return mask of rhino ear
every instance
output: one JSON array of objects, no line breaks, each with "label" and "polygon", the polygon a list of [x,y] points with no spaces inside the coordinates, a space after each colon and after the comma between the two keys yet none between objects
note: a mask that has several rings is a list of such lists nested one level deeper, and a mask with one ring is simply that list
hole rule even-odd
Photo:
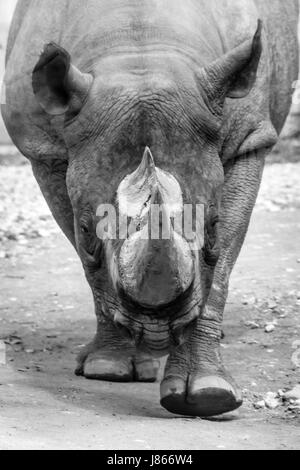
[{"label": "rhino ear", "polygon": [[246,97],[250,92],[256,82],[257,73],[262,51],[262,42],[261,38],[262,28],[262,21],[258,19],[258,27],[253,39],[245,42],[228,53],[205,69],[206,81],[208,88],[208,93],[209,97],[215,100],[223,100],[227,97],[233,99]]},{"label": "rhino ear", "polygon": [[55,116],[64,114],[68,112],[71,116],[78,114],[89,91],[94,78],[89,74],[81,73],[76,67],[71,64],[71,58],[67,51],[54,43],[51,43],[46,45],[33,71],[32,78],[32,85],[35,96],[41,107],[49,114]]}]

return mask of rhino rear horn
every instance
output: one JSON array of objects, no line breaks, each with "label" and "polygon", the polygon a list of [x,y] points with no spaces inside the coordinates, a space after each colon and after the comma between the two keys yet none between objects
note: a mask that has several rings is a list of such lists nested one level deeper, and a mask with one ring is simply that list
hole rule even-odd
[{"label": "rhino rear horn", "polygon": [[37,100],[42,108],[49,114],[55,116],[64,114],[68,112],[72,115],[78,114],[90,89],[93,79],[90,74],[82,73],[74,66],[71,63],[71,58],[69,54],[66,50],[54,43],[48,43],[45,47],[33,71],[32,78],[32,87]]}]

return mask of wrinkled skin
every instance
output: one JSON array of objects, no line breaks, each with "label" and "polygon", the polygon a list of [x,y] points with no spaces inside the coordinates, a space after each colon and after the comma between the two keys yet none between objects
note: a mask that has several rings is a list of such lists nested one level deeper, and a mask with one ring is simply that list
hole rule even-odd
[{"label": "wrinkled skin", "polygon": [[[297,77],[297,35],[298,1],[263,0],[160,0],[127,2],[123,0],[53,0],[49,2],[20,0],[11,28],[7,51],[6,102],[2,110],[7,127],[13,140],[23,154],[31,160],[34,174],[57,222],[78,252],[94,295],[97,320],[97,331],[94,341],[79,355],[76,373],[91,379],[123,381],[155,381],[159,365],[156,357],[168,353],[169,357],[161,389],[161,403],[169,412],[198,416],[209,416],[233,410],[241,405],[242,399],[239,389],[223,365],[220,353],[220,337],[230,275],[244,240],[261,181],[265,157],[276,142],[289,110],[293,82]],[[131,288],[138,301],[134,301],[125,293],[128,285],[119,273],[112,272],[112,259],[118,263],[122,243],[104,243],[96,237],[97,209],[100,204],[113,203],[117,206],[116,195],[122,181],[139,167],[146,146],[151,149],[156,167],[175,178],[181,189],[184,203],[200,203],[205,205],[204,245],[193,256],[193,280],[177,299],[172,285],[180,275],[180,266],[161,269],[161,283],[166,286],[168,302],[159,304],[154,288],[147,291],[147,302],[142,302],[140,285]],[[62,66],[61,93],[48,81],[43,62],[49,58],[49,50],[43,49],[48,43],[56,43],[63,58],[66,50],[71,55],[72,79],[67,80]],[[162,251],[165,265],[172,259],[172,245]],[[255,45],[258,18],[263,21],[263,30]],[[159,285],[148,275],[146,287]],[[128,276],[126,263],[121,275]],[[149,245],[146,251],[151,254],[153,247]]]}]

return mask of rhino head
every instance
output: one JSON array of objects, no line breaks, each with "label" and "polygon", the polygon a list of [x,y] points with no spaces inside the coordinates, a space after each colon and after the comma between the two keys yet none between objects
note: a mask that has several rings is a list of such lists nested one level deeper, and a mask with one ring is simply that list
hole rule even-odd
[{"label": "rhino head", "polygon": [[[245,42],[208,66],[202,67],[191,66],[177,54],[113,54],[98,61],[96,65],[84,65],[85,73],[80,72],[80,59],[73,65],[69,54],[62,48],[52,43],[46,46],[33,72],[33,91],[38,102],[51,121],[68,150],[68,165],[66,183],[73,210],[76,246],[94,295],[99,320],[111,321],[138,345],[160,355],[185,341],[194,323],[202,312],[212,284],[214,271],[219,258],[222,226],[220,207],[224,180],[224,171],[221,159],[221,136],[225,98],[244,98],[254,85],[261,53],[261,23],[253,39]],[[173,220],[184,220],[186,207],[192,207],[190,214],[195,214],[198,207],[203,208],[201,219],[194,237],[188,237]],[[131,229],[121,238],[119,223],[120,219],[129,221]],[[149,227],[153,228],[155,216],[159,233],[154,237],[149,236]],[[173,221],[168,227],[167,235],[162,233],[163,220]],[[194,227],[194,215],[187,223]],[[155,214],[157,206],[161,209]]]}]

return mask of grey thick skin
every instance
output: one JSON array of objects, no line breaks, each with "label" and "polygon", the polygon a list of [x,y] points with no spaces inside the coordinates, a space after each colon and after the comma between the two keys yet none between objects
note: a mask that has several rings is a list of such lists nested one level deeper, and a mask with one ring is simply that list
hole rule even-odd
[{"label": "grey thick skin", "polygon": [[[9,34],[5,83],[5,103],[1,107],[7,128],[15,144],[32,163],[33,172],[55,219],[80,256],[87,278],[94,295],[98,329],[94,340],[79,355],[76,373],[90,379],[123,381],[155,381],[159,365],[156,357],[169,353],[161,393],[161,402],[172,413],[205,417],[234,410],[242,404],[241,392],[221,362],[220,339],[229,278],[245,238],[264,168],[265,157],[274,145],[290,110],[293,83],[298,78],[297,20],[298,21],[298,0],[19,0]],[[96,237],[97,213],[100,204],[114,203],[118,209],[124,197],[145,208],[150,197],[205,204],[205,239],[203,249],[193,252],[193,259],[182,256],[182,266],[174,255],[185,240],[153,245],[149,243],[142,251],[129,241],[126,250],[121,242],[104,243]],[[139,168],[136,187],[150,188],[146,202],[134,186],[122,183]],[[166,191],[172,175],[179,192]],[[147,173],[152,183],[138,186]],[[164,266],[159,265],[160,249]]]}]

